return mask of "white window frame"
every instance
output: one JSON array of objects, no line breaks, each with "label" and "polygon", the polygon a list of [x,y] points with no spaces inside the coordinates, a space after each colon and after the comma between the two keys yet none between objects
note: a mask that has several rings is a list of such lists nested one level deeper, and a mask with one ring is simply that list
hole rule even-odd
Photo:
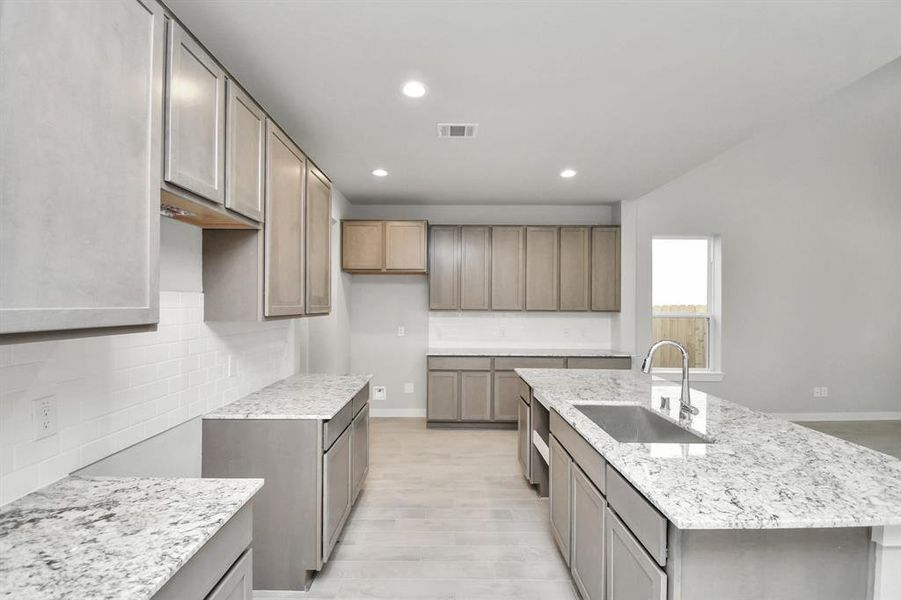
[{"label": "white window frame", "polygon": [[[718,382],[722,380],[724,375],[722,368],[722,315],[721,311],[722,299],[722,261],[721,238],[717,235],[654,235],[651,240],[704,240],[708,241],[707,313],[653,313],[653,287],[651,291],[652,302],[651,321],[653,330],[653,319],[657,317],[703,317],[708,319],[707,368],[691,368],[690,379],[696,381]],[[653,373],[668,379],[681,378],[681,369],[673,368],[655,368]],[[651,266],[653,274],[653,250],[651,256]]]}]

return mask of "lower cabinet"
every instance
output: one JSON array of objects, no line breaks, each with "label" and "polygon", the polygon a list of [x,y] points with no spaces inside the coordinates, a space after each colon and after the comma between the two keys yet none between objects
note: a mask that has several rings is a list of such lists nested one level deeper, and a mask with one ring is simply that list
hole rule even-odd
[{"label": "lower cabinet", "polygon": [[531,430],[530,407],[524,399],[520,399],[518,407],[518,457],[522,470],[524,476],[527,481],[531,481],[531,467],[530,463],[531,451]]},{"label": "lower cabinet", "polygon": [[[577,465],[571,467],[571,531],[570,566],[573,579],[581,595],[584,600],[603,600],[605,586],[604,578],[605,552],[604,541],[607,506],[606,500]],[[613,600],[608,594],[607,600]]]},{"label": "lower cabinet", "polygon": [[205,600],[252,600],[253,596],[252,581],[252,549],[248,549],[210,593]]},{"label": "lower cabinet", "polygon": [[494,419],[500,421],[512,421],[517,419],[517,408],[520,401],[520,396],[523,392],[524,384],[521,378],[513,371],[495,371],[494,376],[494,396],[493,401]]},{"label": "lower cabinet", "polygon": [[323,488],[322,549],[323,561],[327,560],[336,542],[351,508],[353,496],[352,467],[352,443],[353,427],[348,427],[338,438],[323,456]]},{"label": "lower cabinet", "polygon": [[449,372],[437,371],[428,373],[427,410],[429,420],[454,421],[458,419],[458,372]]},{"label": "lower cabinet", "polygon": [[460,418],[464,421],[491,421],[491,402],[492,396],[490,372],[461,372],[460,377]]},{"label": "lower cabinet", "polygon": [[355,501],[360,491],[369,467],[369,408],[368,403],[355,417],[352,424],[352,459],[351,463],[352,489],[352,501]]},{"label": "lower cabinet", "polygon": [[606,586],[607,600],[666,600],[667,590],[667,580],[665,574],[645,551],[637,540],[614,513],[608,507],[605,518],[606,562],[607,582]]},{"label": "lower cabinet", "polygon": [[567,565],[570,565],[570,560],[572,488],[572,459],[552,434],[549,438],[549,508],[551,531]]}]

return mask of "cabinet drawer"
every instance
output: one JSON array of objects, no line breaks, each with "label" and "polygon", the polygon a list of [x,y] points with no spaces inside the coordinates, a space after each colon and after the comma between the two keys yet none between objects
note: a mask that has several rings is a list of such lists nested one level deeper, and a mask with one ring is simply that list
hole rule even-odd
[{"label": "cabinet drawer", "polygon": [[606,493],[606,481],[605,474],[606,462],[604,458],[554,410],[550,410],[550,431],[571,456],[576,463],[601,493]]},{"label": "cabinet drawer", "polygon": [[353,401],[349,401],[332,419],[323,422],[323,451],[328,450],[341,434],[352,422],[354,414],[353,405]]},{"label": "cabinet drawer", "polygon": [[565,358],[541,357],[499,357],[495,359],[495,370],[512,370],[518,368],[565,368]]},{"label": "cabinet drawer", "polygon": [[352,410],[353,415],[357,415],[364,406],[369,402],[370,394],[370,384],[368,383],[353,397],[352,402],[353,407]]},{"label": "cabinet drawer", "polygon": [[428,370],[491,370],[491,357],[452,357],[428,357]]},{"label": "cabinet drawer", "polygon": [[608,465],[606,477],[608,503],[655,561],[663,567],[666,563],[667,519],[661,514],[613,468]]},{"label": "cabinet drawer", "polygon": [[252,600],[253,595],[252,588],[252,549],[248,549],[221,580],[205,599],[208,600]]},{"label": "cabinet drawer", "polygon": [[631,357],[571,357],[567,359],[567,367],[571,369],[631,369]]}]

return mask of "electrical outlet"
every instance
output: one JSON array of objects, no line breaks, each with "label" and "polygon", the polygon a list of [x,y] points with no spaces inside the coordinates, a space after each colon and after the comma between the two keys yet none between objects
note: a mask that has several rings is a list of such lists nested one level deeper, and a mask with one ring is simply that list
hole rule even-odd
[{"label": "electrical outlet", "polygon": [[57,413],[57,405],[55,396],[48,396],[33,401],[33,438],[36,440],[51,436],[57,433],[58,428]]},{"label": "electrical outlet", "polygon": [[824,386],[813,387],[813,396],[816,398],[821,398],[828,397],[828,387]]},{"label": "electrical outlet", "polygon": [[403,326],[398,326],[397,331],[397,336],[400,337],[404,337],[405,335],[405,327]]},{"label": "electrical outlet", "polygon": [[413,394],[414,392],[414,384],[412,383],[405,383],[404,386],[404,393],[407,394]]},{"label": "electrical outlet", "polygon": [[386,400],[387,396],[386,387],[384,386],[375,386],[372,388],[373,394],[373,400]]}]

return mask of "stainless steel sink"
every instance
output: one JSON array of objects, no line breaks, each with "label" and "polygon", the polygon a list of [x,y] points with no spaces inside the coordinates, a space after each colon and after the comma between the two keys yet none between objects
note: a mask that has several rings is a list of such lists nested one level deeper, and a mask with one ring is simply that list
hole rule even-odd
[{"label": "stainless steel sink", "polygon": [[711,442],[640,406],[632,405],[574,405],[581,412],[619,442],[634,443],[659,443],[704,444]]}]

